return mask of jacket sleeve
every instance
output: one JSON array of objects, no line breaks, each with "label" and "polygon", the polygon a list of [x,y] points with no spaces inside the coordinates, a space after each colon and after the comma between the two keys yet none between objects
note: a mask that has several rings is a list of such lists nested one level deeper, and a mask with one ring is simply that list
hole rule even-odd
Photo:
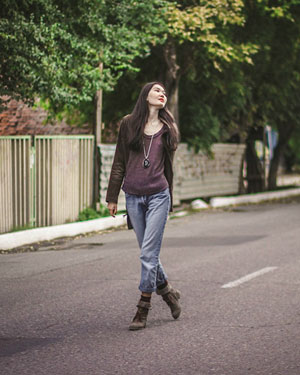
[{"label": "jacket sleeve", "polygon": [[114,158],[110,175],[108,187],[106,197],[106,202],[110,202],[117,203],[119,194],[126,170],[126,154],[127,150],[126,139],[126,123],[124,118],[121,123],[115,152]]}]

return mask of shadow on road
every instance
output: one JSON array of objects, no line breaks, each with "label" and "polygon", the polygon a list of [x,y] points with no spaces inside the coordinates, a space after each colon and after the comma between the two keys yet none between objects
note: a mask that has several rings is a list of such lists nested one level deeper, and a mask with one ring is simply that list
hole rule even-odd
[{"label": "shadow on road", "polygon": [[48,345],[54,343],[59,340],[55,338],[36,338],[14,337],[0,337],[0,357],[9,357],[17,353],[24,352],[30,350],[34,348]]}]

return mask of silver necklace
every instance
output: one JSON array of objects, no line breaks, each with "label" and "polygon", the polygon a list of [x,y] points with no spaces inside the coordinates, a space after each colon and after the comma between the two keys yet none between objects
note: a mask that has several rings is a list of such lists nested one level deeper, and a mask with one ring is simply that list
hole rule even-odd
[{"label": "silver necklace", "polygon": [[143,167],[146,168],[150,167],[149,155],[150,153],[152,143],[154,135],[154,133],[151,137],[151,138],[149,146],[148,151],[146,154],[144,139],[143,140],[143,148],[144,154]]}]

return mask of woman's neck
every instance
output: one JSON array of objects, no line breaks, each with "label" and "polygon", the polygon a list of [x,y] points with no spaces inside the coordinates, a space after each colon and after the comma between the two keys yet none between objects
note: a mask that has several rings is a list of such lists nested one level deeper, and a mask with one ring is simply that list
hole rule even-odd
[{"label": "woman's neck", "polygon": [[155,108],[151,106],[149,109],[149,112],[148,123],[152,123],[159,120],[158,113],[159,115],[159,109]]},{"label": "woman's neck", "polygon": [[150,108],[150,110],[148,120],[145,126],[144,133],[148,135],[152,135],[156,133],[161,129],[163,125],[158,116],[159,111],[158,110],[154,108]]},{"label": "woman's neck", "polygon": [[160,130],[163,126],[163,124],[158,117],[158,116],[156,117],[152,116],[154,117],[149,118],[145,126],[144,133],[148,135],[152,135],[160,131]]}]

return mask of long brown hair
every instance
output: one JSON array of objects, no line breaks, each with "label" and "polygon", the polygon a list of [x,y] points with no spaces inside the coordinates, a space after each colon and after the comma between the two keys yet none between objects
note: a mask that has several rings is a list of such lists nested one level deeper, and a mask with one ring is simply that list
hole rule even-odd
[{"label": "long brown hair", "polygon": [[[148,120],[149,114],[149,110],[147,102],[147,98],[149,93],[151,89],[155,84],[159,84],[161,86],[165,89],[163,84],[155,81],[145,84],[140,93],[132,113],[128,116],[128,120],[130,125],[131,133],[129,139],[129,148],[135,151],[140,151],[142,148],[142,139],[144,132],[145,126]],[[169,110],[166,107],[159,109],[158,117],[163,123],[167,125],[168,129],[167,138],[167,145],[170,150],[175,150],[179,141],[179,132],[173,116]]]}]

